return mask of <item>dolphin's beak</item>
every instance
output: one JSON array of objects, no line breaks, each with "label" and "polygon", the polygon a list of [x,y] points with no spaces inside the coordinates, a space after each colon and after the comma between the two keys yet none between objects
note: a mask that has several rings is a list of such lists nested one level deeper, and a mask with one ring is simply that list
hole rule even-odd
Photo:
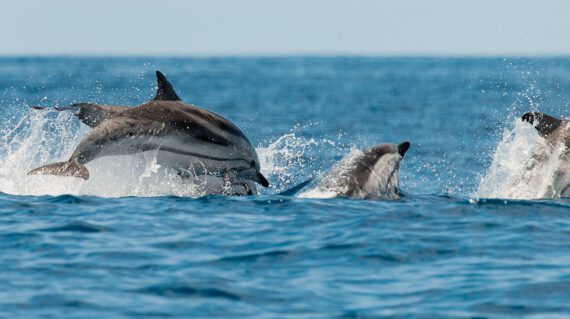
[{"label": "dolphin's beak", "polygon": [[404,156],[408,150],[411,144],[408,142],[406,141],[398,145],[398,152],[403,158]]},{"label": "dolphin's beak", "polygon": [[269,181],[259,172],[258,171],[256,175],[257,179],[257,182],[263,186],[264,187],[268,187],[269,185]]}]

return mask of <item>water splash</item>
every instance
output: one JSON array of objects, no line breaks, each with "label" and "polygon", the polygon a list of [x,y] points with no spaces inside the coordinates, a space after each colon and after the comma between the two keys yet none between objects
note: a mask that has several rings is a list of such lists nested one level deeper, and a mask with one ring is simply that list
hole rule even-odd
[{"label": "water splash", "polygon": [[[157,163],[156,150],[133,155],[107,157],[96,159],[86,165],[91,173],[87,181],[78,178],[40,175],[27,176],[27,172],[36,167],[50,163],[67,160],[81,139],[91,130],[85,126],[80,126],[72,114],[65,112],[40,112],[33,110],[26,110],[19,118],[5,124],[0,134],[0,192],[18,195],[59,195],[66,194],[111,197],[138,196],[150,197],[157,196],[174,196],[197,197],[205,195],[202,180],[190,181],[181,179],[176,172],[161,167]],[[261,170],[270,178],[272,186],[268,191],[259,187],[261,193],[269,193],[281,191],[310,177],[316,162],[315,157],[316,147],[320,145],[335,146],[335,142],[331,140],[300,137],[293,132],[277,138],[266,146],[260,146],[257,150],[260,156]]]},{"label": "water splash", "polygon": [[336,140],[327,138],[318,139],[299,136],[295,133],[289,133],[279,137],[270,143],[267,147],[260,146],[257,150],[260,160],[262,172],[268,175],[272,183],[272,189],[279,192],[289,188],[299,183],[315,177],[325,168],[327,163],[317,160],[322,157],[322,153],[327,151],[336,154],[343,152],[344,146],[336,141],[343,136],[338,136]]},{"label": "water splash", "polygon": [[481,179],[479,189],[471,196],[482,198],[498,198],[533,199],[558,196],[556,182],[557,175],[562,164],[561,156],[566,149],[562,146],[552,146],[529,124],[517,118],[513,129],[504,131],[502,139],[498,144],[493,156],[492,164],[486,174]]}]

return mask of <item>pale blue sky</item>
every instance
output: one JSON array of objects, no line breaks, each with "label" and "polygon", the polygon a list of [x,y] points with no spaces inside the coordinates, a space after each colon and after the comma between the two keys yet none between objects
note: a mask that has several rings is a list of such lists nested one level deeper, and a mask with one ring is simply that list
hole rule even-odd
[{"label": "pale blue sky", "polygon": [[517,0],[396,0],[392,1],[356,0],[292,0],[282,1],[260,0],[101,0],[91,1],[69,0],[2,0],[0,14],[0,55],[75,55],[260,55],[317,54],[338,55],[348,54],[378,55],[570,55],[570,0],[545,0],[539,1]]}]

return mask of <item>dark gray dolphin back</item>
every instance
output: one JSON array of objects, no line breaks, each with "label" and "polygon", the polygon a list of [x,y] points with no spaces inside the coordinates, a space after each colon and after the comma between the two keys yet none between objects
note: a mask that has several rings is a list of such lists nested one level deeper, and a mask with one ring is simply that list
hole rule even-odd
[{"label": "dark gray dolphin back", "polygon": [[536,129],[540,135],[544,137],[554,132],[563,122],[563,120],[553,117],[543,113],[537,112],[528,112],[523,115],[521,119],[526,122],[532,124]]},{"label": "dark gray dolphin back", "polygon": [[161,72],[157,70],[156,72],[157,80],[157,91],[156,95],[153,100],[156,101],[179,101],[181,100],[176,93],[172,85]]}]

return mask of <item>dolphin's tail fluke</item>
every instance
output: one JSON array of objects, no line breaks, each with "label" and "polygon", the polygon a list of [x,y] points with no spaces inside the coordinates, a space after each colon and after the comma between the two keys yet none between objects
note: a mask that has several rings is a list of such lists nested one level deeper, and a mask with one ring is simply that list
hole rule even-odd
[{"label": "dolphin's tail fluke", "polygon": [[67,162],[61,162],[50,164],[43,166],[39,167],[28,172],[28,175],[37,175],[35,174],[44,175],[68,176],[81,178],[86,180],[89,179],[89,172],[85,166],[81,164],[76,160],[71,160]]}]

